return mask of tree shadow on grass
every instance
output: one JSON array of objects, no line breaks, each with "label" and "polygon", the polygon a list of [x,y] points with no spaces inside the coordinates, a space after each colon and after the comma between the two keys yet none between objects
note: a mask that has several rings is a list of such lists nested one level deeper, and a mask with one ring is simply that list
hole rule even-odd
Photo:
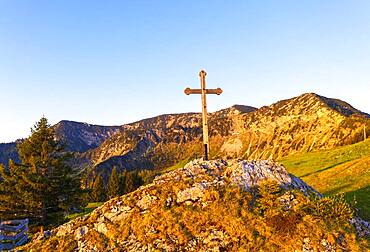
[{"label": "tree shadow on grass", "polygon": [[341,193],[345,193],[349,190],[347,188],[353,185],[351,184],[344,184],[344,185],[337,187],[336,187],[331,190],[329,190],[322,193],[326,196],[331,196]]},{"label": "tree shadow on grass", "polygon": [[341,161],[343,162],[336,163],[324,168],[308,173],[301,176],[299,177],[302,178],[318,173],[319,173],[326,170],[330,169],[342,164],[349,162],[350,161]]}]

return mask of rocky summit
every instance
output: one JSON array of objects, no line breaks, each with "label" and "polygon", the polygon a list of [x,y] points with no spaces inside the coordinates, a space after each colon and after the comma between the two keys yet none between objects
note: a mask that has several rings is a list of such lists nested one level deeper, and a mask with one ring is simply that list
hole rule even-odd
[{"label": "rocky summit", "polygon": [[93,211],[91,214],[77,218],[54,229],[35,236],[33,240],[22,249],[28,250],[47,251],[241,251],[334,251],[338,250],[351,251],[364,249],[364,241],[356,234],[356,230],[367,232],[366,223],[356,221],[349,206],[341,199],[324,198],[315,190],[298,178],[288,173],[282,165],[268,160],[251,161],[235,160],[220,160],[204,161],[197,159],[190,162],[183,167],[156,177],[153,182],[131,193],[112,199]]}]

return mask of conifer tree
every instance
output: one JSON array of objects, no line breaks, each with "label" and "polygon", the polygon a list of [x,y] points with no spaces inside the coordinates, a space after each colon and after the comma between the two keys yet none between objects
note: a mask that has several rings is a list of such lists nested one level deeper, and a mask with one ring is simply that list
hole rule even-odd
[{"label": "conifer tree", "polygon": [[113,167],[109,180],[108,185],[108,196],[109,198],[113,198],[119,195],[119,178],[117,172],[116,167]]},{"label": "conifer tree", "polygon": [[[34,216],[38,213],[35,210],[38,206],[36,197],[38,196],[32,192],[35,192],[22,181],[24,181],[25,168],[20,166],[19,167],[15,167],[13,162],[9,162],[9,169],[7,169],[3,166],[0,166],[0,175],[1,179],[0,186],[0,218],[3,220],[17,218],[24,218],[30,216]],[[31,176],[27,180],[31,180],[35,177]]]},{"label": "conifer tree", "polygon": [[102,178],[99,174],[95,179],[93,185],[91,195],[92,200],[96,202],[102,202],[106,200],[106,196],[103,179]]},{"label": "conifer tree", "polygon": [[144,183],[143,179],[138,171],[135,171],[134,173],[134,177],[133,182],[134,180],[134,186],[135,190],[144,184]]},{"label": "conifer tree", "polygon": [[136,171],[132,171],[134,172],[130,172],[126,173],[125,184],[125,193],[127,193],[131,192],[135,190],[143,184],[142,178],[140,177],[138,172]]},{"label": "conifer tree", "polygon": [[135,184],[134,186],[135,180],[135,176],[134,172],[129,172],[126,174],[125,183],[125,193],[129,193],[135,190]]},{"label": "conifer tree", "polygon": [[22,163],[16,164],[10,161],[8,170],[4,168],[0,169],[2,180],[0,183],[0,215],[3,218],[30,218],[36,223],[44,225],[51,224],[50,216],[63,216],[72,208],[78,207],[80,203],[79,198],[82,192],[80,186],[79,177],[74,174],[72,169],[67,163],[69,156],[64,152],[63,145],[59,141],[55,139],[55,134],[53,129],[48,123],[47,119],[43,116],[34,126],[31,130],[31,135],[22,142],[17,145],[18,154]]},{"label": "conifer tree", "polygon": [[127,174],[128,174],[127,170],[123,170],[125,171],[119,176],[119,194],[122,195],[126,193],[126,182]]}]

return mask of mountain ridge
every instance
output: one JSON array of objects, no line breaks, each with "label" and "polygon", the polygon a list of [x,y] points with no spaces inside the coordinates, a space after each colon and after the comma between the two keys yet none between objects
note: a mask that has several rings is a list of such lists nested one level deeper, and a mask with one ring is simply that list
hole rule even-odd
[{"label": "mountain ridge", "polygon": [[[293,153],[305,152],[318,149],[326,149],[357,142],[361,140],[363,127],[365,125],[369,135],[370,124],[369,115],[354,108],[349,104],[338,99],[328,98],[312,93],[306,93],[289,99],[281,100],[270,105],[259,108],[242,105],[235,105],[209,114],[209,127],[211,146],[211,156],[218,158],[228,157],[249,159],[270,158],[278,158]],[[200,157],[202,145],[201,113],[189,113],[165,114],[118,126],[101,126],[64,120],[53,126],[61,139],[66,142],[68,149],[76,152],[76,162],[79,167],[89,167],[93,175],[102,174],[106,179],[114,165],[120,171],[138,169],[159,169],[171,166],[181,161]]]},{"label": "mountain ridge", "polygon": [[[357,142],[362,138],[362,124],[370,128],[369,115],[353,108],[347,103],[317,95],[313,93],[308,93],[293,98],[280,101],[258,109],[254,108],[249,110],[245,113],[233,113],[233,107],[218,111],[209,114],[209,120],[211,148],[211,156],[217,158],[230,157],[234,158],[255,159],[278,158],[291,153],[305,152],[317,149],[325,149]],[[107,140],[97,148],[90,151],[90,166],[95,167],[92,174],[102,174],[106,179],[114,166],[120,171],[127,169],[160,169],[171,166],[181,161],[200,157],[202,150],[201,137],[201,119],[199,113],[164,115],[132,123],[122,134],[118,134]],[[350,113],[342,114],[337,104],[352,108]]]}]

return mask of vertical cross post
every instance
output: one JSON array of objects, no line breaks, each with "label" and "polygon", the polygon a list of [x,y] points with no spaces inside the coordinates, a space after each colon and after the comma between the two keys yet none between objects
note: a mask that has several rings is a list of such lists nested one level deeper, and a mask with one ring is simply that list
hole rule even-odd
[{"label": "vertical cross post", "polygon": [[209,146],[208,129],[207,114],[207,110],[206,95],[209,94],[215,94],[219,95],[223,92],[220,88],[214,89],[206,89],[206,82],[205,78],[207,74],[203,69],[199,73],[201,88],[202,89],[194,89],[186,88],[184,92],[185,92],[186,95],[195,94],[201,94],[202,106],[202,117],[203,139],[203,144],[204,148],[203,159],[205,160],[209,160]]},{"label": "vertical cross post", "polygon": [[208,130],[207,113],[206,94],[206,80],[205,82],[206,73],[203,69],[199,74],[201,84],[201,88],[202,110],[202,124],[203,134],[204,154],[204,160],[208,160],[209,158],[209,147]]}]

